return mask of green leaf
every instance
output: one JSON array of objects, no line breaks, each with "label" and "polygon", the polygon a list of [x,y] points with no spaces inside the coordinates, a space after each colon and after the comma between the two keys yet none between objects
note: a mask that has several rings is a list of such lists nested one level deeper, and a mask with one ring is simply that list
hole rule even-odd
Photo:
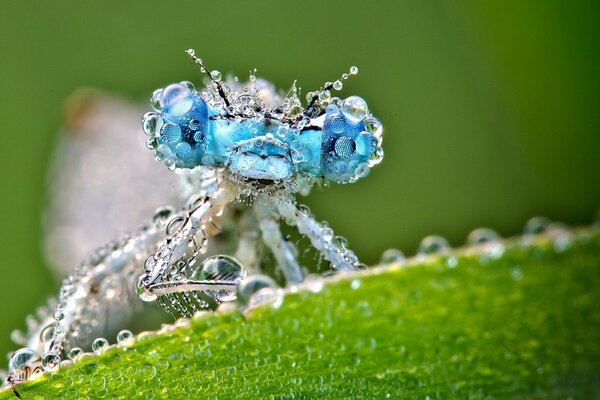
[{"label": "green leaf", "polygon": [[[599,398],[600,385],[600,233],[594,229],[580,229],[571,234],[562,233],[520,238],[505,242],[503,254],[485,252],[483,247],[462,249],[450,254],[411,260],[407,265],[373,269],[357,274],[327,279],[321,289],[315,281],[310,289],[286,293],[283,302],[262,305],[243,316],[236,310],[201,316],[161,332],[141,334],[130,348],[112,347],[99,356],[85,356],[76,363],[17,387],[24,399],[131,398],[208,399],[252,398],[294,399],[323,398],[481,399],[504,398]],[[14,396],[9,389],[0,394],[0,399],[9,399]]]}]

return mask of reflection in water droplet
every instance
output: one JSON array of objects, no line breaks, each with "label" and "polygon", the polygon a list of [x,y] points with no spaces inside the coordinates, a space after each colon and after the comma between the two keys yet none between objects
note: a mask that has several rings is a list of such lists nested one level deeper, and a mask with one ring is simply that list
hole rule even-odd
[{"label": "reflection in water droplet", "polygon": [[221,72],[217,70],[214,70],[210,72],[211,77],[215,82],[219,82],[222,80],[222,76]]},{"label": "reflection in water droplet", "polygon": [[537,234],[544,233],[547,229],[551,222],[547,217],[537,216],[530,219],[526,224],[524,228],[524,234]]},{"label": "reflection in water droplet", "polygon": [[242,280],[237,287],[237,302],[240,308],[244,309],[272,299],[274,293],[278,288],[277,284],[271,277],[260,274],[258,275],[253,275]]},{"label": "reflection in water droplet", "polygon": [[501,239],[500,235],[494,231],[490,229],[486,228],[479,228],[472,231],[469,235],[467,241],[468,245],[476,245],[493,241],[497,241]]},{"label": "reflection in water droplet", "polygon": [[59,367],[61,359],[59,355],[55,352],[48,352],[43,355],[42,360],[42,366],[45,371],[55,371]]},{"label": "reflection in water droplet", "polygon": [[401,250],[396,249],[391,249],[385,250],[381,257],[380,262],[381,265],[402,264],[406,262],[406,258],[404,254]]},{"label": "reflection in water droplet", "polygon": [[26,367],[37,360],[39,360],[38,354],[32,350],[27,348],[22,348],[13,353],[9,361],[8,367],[10,372],[17,371]]},{"label": "reflection in water droplet", "polygon": [[132,332],[128,330],[121,330],[117,335],[117,343],[120,345],[127,344],[132,342],[134,337]]},{"label": "reflection in water droplet", "polygon": [[421,242],[418,249],[417,254],[420,255],[428,255],[432,254],[448,252],[451,248],[447,240],[440,236],[435,235],[431,235],[424,238]]},{"label": "reflection in water droplet", "polygon": [[[197,269],[190,274],[189,279],[196,281],[209,281],[220,280],[232,282],[233,281],[238,281],[244,278],[246,274],[246,270],[239,260],[233,257],[225,255],[215,255],[204,260]],[[235,300],[235,289],[230,290],[221,290],[217,291],[215,297],[222,302]]]},{"label": "reflection in water droplet", "polygon": [[100,337],[95,339],[92,343],[92,350],[97,353],[101,353],[108,345],[109,344],[107,340],[104,338]]},{"label": "reflection in water droplet", "polygon": [[78,358],[77,357],[83,354],[83,350],[81,348],[77,347],[73,347],[73,348],[69,350],[68,354],[68,358],[74,361]]}]

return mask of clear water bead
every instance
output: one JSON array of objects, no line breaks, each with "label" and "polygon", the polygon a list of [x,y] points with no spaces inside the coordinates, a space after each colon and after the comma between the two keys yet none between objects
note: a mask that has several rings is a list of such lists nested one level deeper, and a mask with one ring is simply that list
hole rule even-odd
[{"label": "clear water bead", "polygon": [[13,353],[9,361],[8,365],[9,371],[17,371],[27,367],[38,360],[39,360],[39,355],[31,349],[27,348],[22,348]]},{"label": "clear water bead", "polygon": [[68,358],[74,361],[82,354],[83,354],[83,350],[82,349],[78,347],[73,347],[75,348],[70,349],[68,353]]},{"label": "clear water bead", "polygon": [[133,341],[134,336],[132,332],[128,330],[121,330],[117,335],[117,342],[120,346],[121,345],[129,343]]},{"label": "clear water bead", "polygon": [[153,112],[147,112],[142,118],[142,126],[144,133],[148,136],[155,136],[158,124],[161,119],[159,115]]},{"label": "clear water bead", "polygon": [[55,371],[59,367],[61,360],[60,356],[55,352],[48,352],[43,355],[42,360],[42,366],[45,371]]},{"label": "clear water bead", "polygon": [[95,339],[92,343],[92,350],[96,353],[101,353],[109,344],[107,340],[104,338],[100,337]]},{"label": "clear water bead", "polygon": [[237,303],[241,308],[245,308],[249,306],[252,298],[259,291],[266,289],[272,290],[278,288],[277,282],[265,275],[260,274],[258,275],[253,275],[241,281],[237,288]]},{"label": "clear water bead", "polygon": [[191,108],[193,104],[193,94],[187,87],[181,84],[171,84],[162,91],[160,98],[160,103],[164,111],[169,114],[176,116],[180,116],[188,112]]},{"label": "clear water bead", "polygon": [[446,252],[450,250],[451,248],[447,240],[440,236],[435,235],[431,235],[424,238],[421,242],[419,246],[417,254],[422,255],[427,255]]},{"label": "clear water bead", "polygon": [[222,76],[221,72],[217,70],[214,70],[210,72],[211,79],[212,78],[215,82],[219,82],[222,80]]},{"label": "clear water bead", "polygon": [[361,120],[366,117],[368,113],[368,109],[367,104],[365,100],[358,96],[350,96],[344,100],[342,108],[343,111],[357,119]]},{"label": "clear water bead", "polygon": [[349,71],[351,75],[356,75],[358,72],[358,67],[354,66],[351,66]]},{"label": "clear water bead", "polygon": [[391,248],[385,251],[384,252],[381,257],[380,261],[380,265],[402,264],[406,261],[406,257],[404,253],[400,250]]},{"label": "clear water bead", "polygon": [[[156,300],[157,299],[157,295],[149,291],[146,287],[144,283],[145,275],[142,275],[138,280],[136,287],[138,296],[139,296],[142,301],[147,302],[152,302]],[[150,258],[153,258],[153,256],[150,256]]]},{"label": "clear water bead", "polygon": [[469,235],[466,242],[470,245],[476,245],[494,241],[497,241],[501,239],[500,235],[494,231],[488,228],[479,228],[472,231]]},{"label": "clear water bead", "polygon": [[537,234],[544,233],[547,229],[551,222],[548,218],[541,216],[537,216],[528,220],[524,228],[524,234]]},{"label": "clear water bead", "polygon": [[[244,278],[246,274],[246,270],[240,261],[233,257],[225,255],[216,255],[210,257],[203,261],[197,269],[190,275],[190,279],[198,281],[217,281],[221,280],[226,281],[238,281]],[[228,301],[235,300],[235,290],[221,290],[216,293],[217,300],[222,301]]]}]

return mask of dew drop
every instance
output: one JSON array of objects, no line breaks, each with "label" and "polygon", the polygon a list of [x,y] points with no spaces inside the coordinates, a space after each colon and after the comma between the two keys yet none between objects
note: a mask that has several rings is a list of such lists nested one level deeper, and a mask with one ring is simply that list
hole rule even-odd
[{"label": "dew drop", "polygon": [[82,354],[83,354],[83,350],[81,348],[77,347],[73,347],[73,348],[69,350],[68,354],[68,358],[74,361]]},{"label": "dew drop", "polygon": [[162,92],[160,98],[160,103],[165,113],[175,116],[181,116],[188,112],[193,107],[193,96],[191,91],[186,86],[179,84],[173,84],[166,87]]},{"label": "dew drop", "polygon": [[468,236],[467,240],[467,244],[472,245],[477,245],[490,242],[497,241],[501,239],[500,235],[493,230],[488,228],[479,228],[472,231]]},{"label": "dew drop", "polygon": [[95,353],[99,354],[100,353],[107,347],[108,347],[108,341],[104,338],[100,337],[95,339],[92,343],[92,349]]},{"label": "dew drop", "polygon": [[142,126],[144,133],[148,136],[153,136],[155,135],[158,124],[161,119],[159,115],[153,112],[147,112],[142,118]]},{"label": "dew drop", "polygon": [[188,81],[183,81],[179,83],[190,91],[194,91],[195,89],[195,88],[192,82]]},{"label": "dew drop", "polygon": [[358,67],[354,66],[351,66],[349,71],[351,75],[356,75],[358,72]]},{"label": "dew drop", "polygon": [[162,89],[156,89],[152,94],[150,102],[153,109],[157,111],[162,111],[162,106],[160,100],[162,93]]},{"label": "dew drop", "polygon": [[266,275],[259,274],[257,275],[253,275],[242,280],[237,287],[237,303],[241,308],[245,308],[249,306],[252,298],[259,291],[266,289],[272,290],[278,288],[278,286],[274,280]]},{"label": "dew drop", "polygon": [[331,97],[330,91],[328,90],[324,90],[319,93],[319,100],[322,102],[327,102]]},{"label": "dew drop", "polygon": [[214,70],[210,72],[211,79],[212,78],[215,82],[219,82],[222,80],[222,76],[221,72],[217,70]]},{"label": "dew drop", "polygon": [[[151,292],[146,288],[145,281],[145,275],[142,275],[138,280],[136,287],[138,296],[139,296],[142,301],[147,302],[152,302],[156,300],[157,299],[157,295]],[[152,257],[154,256],[149,256]]]},{"label": "dew drop", "polygon": [[[233,257],[225,255],[215,255],[204,260],[197,269],[190,274],[190,279],[200,281],[221,280],[234,281],[238,281],[244,278],[246,274],[246,270],[239,260]],[[215,297],[220,301],[228,301],[235,300],[235,289],[230,290],[218,290]]]},{"label": "dew drop", "polygon": [[106,382],[106,378],[100,375],[96,375],[92,377],[91,381],[91,385],[95,388],[100,390],[105,388]]},{"label": "dew drop", "polygon": [[127,330],[121,330],[117,335],[117,343],[120,345],[128,344],[132,342],[134,337],[133,333],[131,331]]},{"label": "dew drop", "polygon": [[339,91],[340,90],[343,88],[343,84],[342,81],[338,80],[337,80],[333,83],[333,87],[334,89]]},{"label": "dew drop", "polygon": [[380,264],[383,265],[401,264],[406,261],[406,257],[404,253],[400,250],[391,248],[385,251],[382,255],[380,260]]},{"label": "dew drop", "polygon": [[8,367],[11,372],[20,370],[26,367],[39,360],[39,355],[31,349],[27,348],[22,348],[13,353],[9,361]]},{"label": "dew drop", "polygon": [[342,108],[343,111],[357,119],[362,119],[366,117],[368,113],[368,109],[367,104],[365,100],[358,96],[350,96],[344,100]]},{"label": "dew drop", "polygon": [[43,355],[42,360],[42,366],[45,371],[55,371],[59,367],[61,359],[59,355],[55,352],[48,352]]},{"label": "dew drop", "polygon": [[548,218],[541,216],[537,216],[528,220],[524,228],[524,234],[539,234],[544,233],[547,229],[551,222]]},{"label": "dew drop", "polygon": [[420,255],[427,255],[446,252],[450,250],[451,248],[447,240],[440,236],[435,235],[431,235],[424,238],[421,242],[418,249],[417,254]]},{"label": "dew drop", "polygon": [[142,366],[141,366],[138,371],[142,377],[146,380],[148,380],[153,379],[156,375],[156,367],[152,365],[147,364]]}]

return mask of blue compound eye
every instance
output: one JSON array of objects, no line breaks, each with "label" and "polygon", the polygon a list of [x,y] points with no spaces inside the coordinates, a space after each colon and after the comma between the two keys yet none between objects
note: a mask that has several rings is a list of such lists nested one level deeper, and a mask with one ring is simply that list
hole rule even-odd
[{"label": "blue compound eye", "polygon": [[346,128],[346,124],[345,120],[342,116],[338,115],[331,117],[328,122],[328,127],[331,132],[339,134],[344,133],[344,132]]},{"label": "blue compound eye", "polygon": [[354,154],[356,147],[354,140],[348,136],[340,136],[335,142],[334,146],[334,150],[338,157],[343,158],[348,158]]},{"label": "blue compound eye", "polygon": [[145,133],[149,136],[149,144],[155,151],[156,156],[169,166],[180,168],[193,168],[202,164],[202,158],[205,154],[207,143],[208,109],[204,100],[193,90],[193,86],[188,82],[172,84],[161,90],[156,90],[152,100],[153,107],[161,114],[152,112],[145,115],[142,122]]}]

